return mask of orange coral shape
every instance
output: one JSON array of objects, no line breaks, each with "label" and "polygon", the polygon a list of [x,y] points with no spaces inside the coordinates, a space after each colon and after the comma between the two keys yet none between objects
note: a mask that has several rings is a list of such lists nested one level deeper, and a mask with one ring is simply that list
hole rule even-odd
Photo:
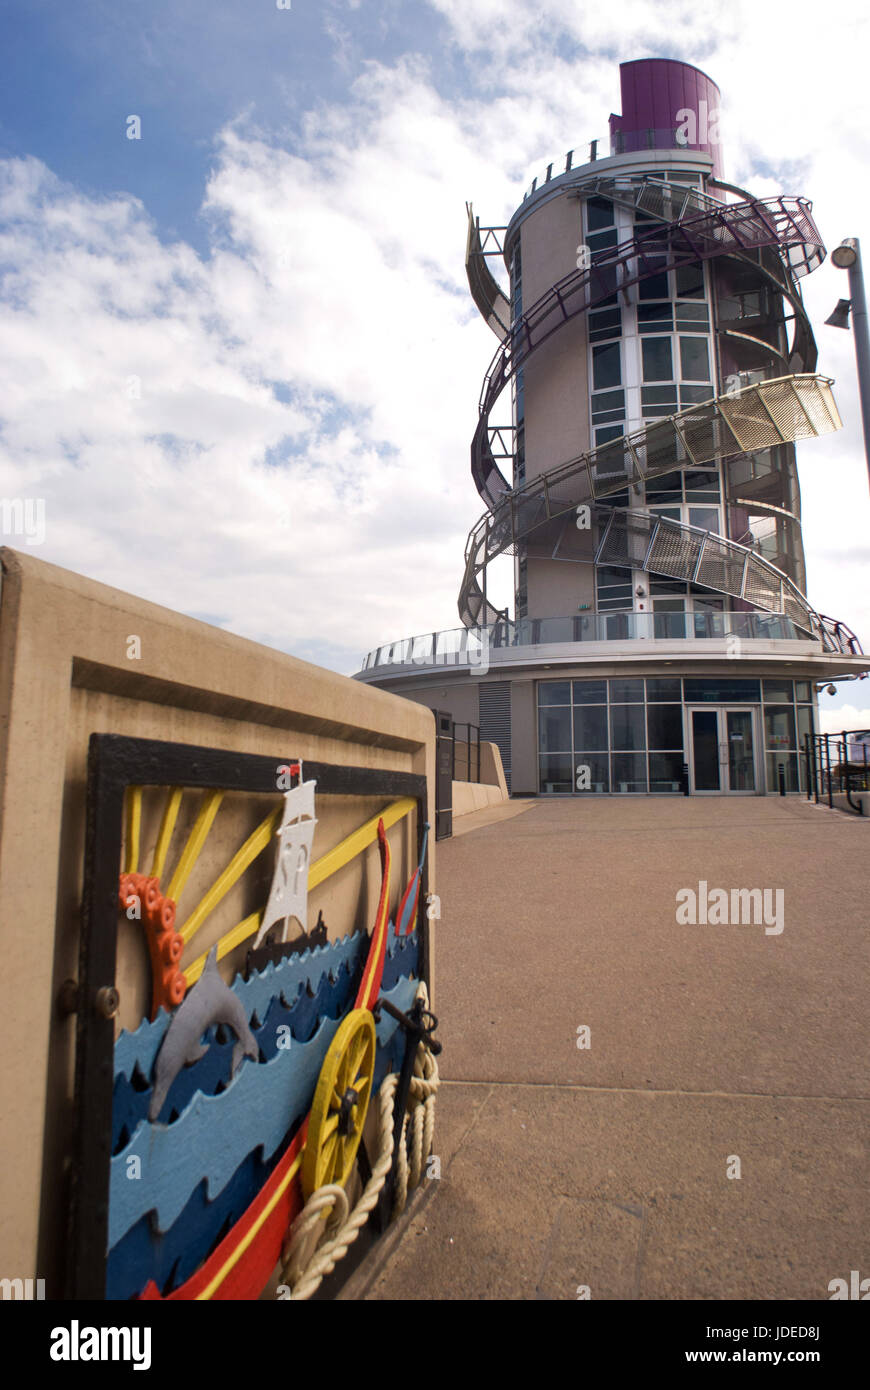
[{"label": "orange coral shape", "polygon": [[183,939],[175,929],[176,903],[160,893],[159,878],[137,873],[126,873],[120,875],[119,892],[119,908],[125,912],[131,905],[130,899],[135,896],[139,900],[142,924],[144,928],[150,956],[152,977],[152,1001],[151,1020],[155,1018],[161,1004],[169,1011],[181,1004],[187,989],[187,981],[179,966],[184,944]]}]

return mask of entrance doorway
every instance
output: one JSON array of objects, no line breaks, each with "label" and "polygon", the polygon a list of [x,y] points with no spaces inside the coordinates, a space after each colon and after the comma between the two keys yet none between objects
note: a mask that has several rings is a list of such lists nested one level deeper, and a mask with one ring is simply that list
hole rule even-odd
[{"label": "entrance doorway", "polygon": [[753,708],[719,705],[688,707],[690,790],[693,794],[754,794],[757,790],[756,741],[754,728],[755,716]]}]

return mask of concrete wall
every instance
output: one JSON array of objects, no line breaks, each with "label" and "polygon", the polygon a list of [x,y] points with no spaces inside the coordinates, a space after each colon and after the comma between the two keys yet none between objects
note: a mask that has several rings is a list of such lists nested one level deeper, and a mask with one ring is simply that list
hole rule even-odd
[{"label": "concrete wall", "polygon": [[431,684],[432,678],[428,678],[430,683],[415,687],[406,682],[402,682],[402,695],[407,699],[421,704],[432,710],[442,710],[450,713],[455,722],[479,725],[480,719],[478,684],[473,671],[458,682],[452,679],[448,685]]},{"label": "concrete wall", "polygon": [[505,799],[508,795],[500,751],[496,744],[484,741],[480,745],[480,775],[477,779],[477,749],[473,743],[471,746],[457,739],[455,746],[455,762],[456,780],[454,784],[454,791],[457,784],[478,781],[482,785],[500,789]]},{"label": "concrete wall", "polygon": [[[587,339],[585,314],[562,327],[533,353],[524,368],[526,475],[529,479],[583,452],[589,446]],[[524,221],[521,231],[523,282],[523,307],[526,311],[562,277],[576,270],[577,248],[581,241],[581,204],[578,198],[563,196],[544,204]]]},{"label": "concrete wall", "polygon": [[[77,977],[85,824],[86,760],[90,733],[108,732],[247,752],[414,773],[429,778],[429,821],[434,824],[434,723],[428,711],[403,700],[5,548],[0,551],[0,923],[5,967],[0,995],[0,1049],[3,1059],[0,1105],[0,1275],[46,1278],[48,1297],[57,1295],[65,1219],[66,1159],[72,1115],[74,1019],[60,1017],[56,1000],[63,980]],[[332,936],[370,921],[379,888],[375,847],[318,889]],[[318,857],[385,803],[320,797],[314,855]],[[212,867],[223,867],[249,830],[254,809],[247,803],[222,810],[209,843]],[[141,1005],[143,952],[138,933],[118,934],[122,1019]],[[413,827],[405,820],[390,830],[395,886],[406,881],[415,855]],[[208,948],[224,928],[219,922],[190,943],[192,958]],[[153,806],[143,819],[142,842],[146,852],[156,833]],[[141,657],[128,659],[130,636],[140,638]],[[245,951],[240,947],[226,962],[238,969]],[[226,912],[243,909],[230,895]]]},{"label": "concrete wall", "polygon": [[531,678],[513,678],[511,710],[512,794],[516,796],[537,794],[538,784],[536,710],[536,692],[535,679]]},{"label": "concrete wall", "polygon": [[592,563],[593,546],[590,540],[588,561],[584,563],[572,563],[568,561],[548,558],[534,558],[530,552],[527,570],[528,617],[532,618],[543,617],[569,617],[577,615],[582,605],[586,604],[592,612],[595,606],[595,593],[594,570]]}]

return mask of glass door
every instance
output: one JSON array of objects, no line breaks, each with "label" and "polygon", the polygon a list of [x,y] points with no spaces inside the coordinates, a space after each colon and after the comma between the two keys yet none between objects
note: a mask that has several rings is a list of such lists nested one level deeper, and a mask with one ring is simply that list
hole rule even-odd
[{"label": "glass door", "polygon": [[690,790],[697,794],[753,794],[756,790],[756,766],[753,709],[711,705],[689,708]]},{"label": "glass door", "polygon": [[756,790],[755,761],[753,731],[753,718],[751,709],[724,709],[724,715],[727,746],[728,791],[751,793]]},{"label": "glass door", "polygon": [[696,793],[717,793],[722,790],[719,727],[719,712],[716,706],[689,710],[690,726],[690,743],[692,755],[692,777],[691,792]]}]

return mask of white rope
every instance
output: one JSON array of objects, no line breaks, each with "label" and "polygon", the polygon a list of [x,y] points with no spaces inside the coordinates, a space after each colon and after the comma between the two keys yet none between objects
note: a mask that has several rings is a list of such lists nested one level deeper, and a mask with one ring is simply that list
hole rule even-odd
[{"label": "white rope", "polygon": [[[282,1282],[291,1287],[291,1300],[307,1300],[348,1251],[376,1205],[392,1166],[394,1147],[393,1128],[395,1097],[399,1074],[391,1073],[382,1083],[379,1094],[378,1157],[368,1182],[351,1213],[345,1189],[335,1184],[324,1185],[313,1192],[291,1226],[285,1246]],[[424,1039],[419,1040],[399,1147],[392,1219],[404,1210],[409,1192],[418,1186],[433,1142],[435,1097],[439,1083],[437,1063]],[[428,1008],[428,992],[421,981],[416,996],[422,999],[424,1009]],[[411,1137],[411,1156],[409,1161],[407,1147],[409,1121]]]}]

